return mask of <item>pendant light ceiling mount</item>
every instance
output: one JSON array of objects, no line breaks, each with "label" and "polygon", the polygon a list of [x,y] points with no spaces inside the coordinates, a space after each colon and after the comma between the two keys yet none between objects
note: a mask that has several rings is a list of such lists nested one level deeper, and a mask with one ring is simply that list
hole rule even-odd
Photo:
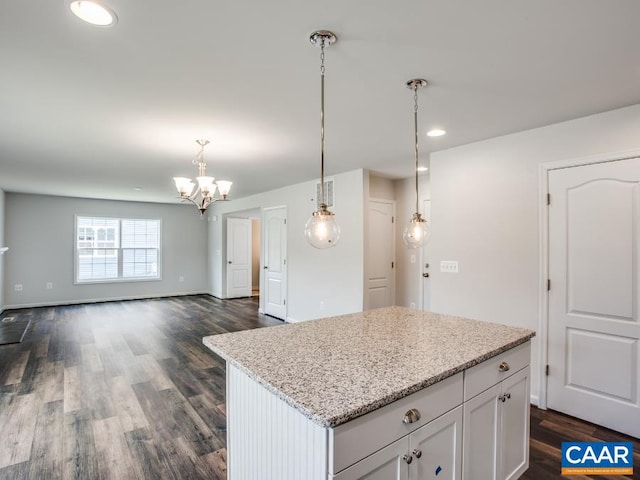
[{"label": "pendant light ceiling mount", "polygon": [[428,81],[426,79],[422,79],[418,78],[419,79],[413,79],[406,82],[406,85],[409,89],[417,91],[418,88],[423,88],[427,86],[428,85]]},{"label": "pendant light ceiling mount", "polygon": [[[337,36],[333,32],[326,30],[319,30],[312,33],[309,38],[311,43],[316,46],[320,47],[324,46],[325,47],[332,45],[337,41]],[[324,45],[321,44],[324,42]]]}]

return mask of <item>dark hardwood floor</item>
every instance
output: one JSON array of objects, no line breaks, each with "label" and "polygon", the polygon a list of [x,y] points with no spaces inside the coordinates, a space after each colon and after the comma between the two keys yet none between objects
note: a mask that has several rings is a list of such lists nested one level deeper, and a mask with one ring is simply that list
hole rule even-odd
[{"label": "dark hardwood floor", "polygon": [[[32,323],[22,343],[0,346],[0,479],[225,479],[226,450],[225,445],[225,373],[223,361],[203,346],[200,339],[207,335],[280,324],[278,320],[257,314],[258,297],[223,301],[207,296],[183,297],[7,311],[2,315],[30,319]],[[523,478],[529,480],[565,478],[560,476],[560,443],[564,440],[630,440],[622,435],[557,413],[532,408],[531,437],[531,467]],[[635,444],[636,478],[640,478],[640,442]]]}]

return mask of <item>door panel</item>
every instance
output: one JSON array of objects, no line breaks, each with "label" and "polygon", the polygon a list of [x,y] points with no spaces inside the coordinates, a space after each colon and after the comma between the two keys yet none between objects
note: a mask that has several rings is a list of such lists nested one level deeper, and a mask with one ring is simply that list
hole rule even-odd
[{"label": "door panel", "polygon": [[529,465],[529,416],[530,402],[529,382],[530,368],[526,367],[502,382],[502,394],[508,396],[505,402],[500,402],[500,427],[501,431],[499,447],[500,459],[500,478],[507,480],[517,479],[526,471]]},{"label": "door panel", "polygon": [[640,433],[640,357],[639,353],[640,325],[638,319],[638,268],[640,260],[640,158],[549,171],[548,181],[552,201],[549,210],[549,268],[551,283],[549,295],[549,346],[548,407],[638,437]]},{"label": "door panel", "polygon": [[393,264],[395,256],[394,223],[393,225],[394,206],[393,202],[387,201],[369,200],[368,233],[369,249],[367,259],[367,309],[379,308],[393,305],[395,301],[395,286]]},{"label": "door panel", "polygon": [[252,245],[251,230],[251,222],[249,219],[229,218],[227,220],[227,298],[234,298],[251,296],[252,286],[251,243]]},{"label": "door panel", "polygon": [[498,447],[499,421],[498,398],[501,392],[501,384],[497,384],[466,402],[463,407],[464,411],[463,454],[463,479],[470,480],[485,479],[489,480],[496,479],[498,474],[498,465],[497,460],[499,456]]},{"label": "door panel", "polygon": [[264,251],[264,264],[263,271],[265,275],[264,282],[265,287],[264,298],[264,310],[266,314],[285,320],[287,316],[286,302],[287,286],[287,268],[286,261],[287,243],[286,207],[264,209],[263,215],[264,235],[265,240]]}]

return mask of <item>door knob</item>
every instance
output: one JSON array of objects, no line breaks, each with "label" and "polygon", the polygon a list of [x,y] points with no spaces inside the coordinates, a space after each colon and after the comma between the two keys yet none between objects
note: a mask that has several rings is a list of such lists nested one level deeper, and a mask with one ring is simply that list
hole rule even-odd
[{"label": "door knob", "polygon": [[265,265],[263,268],[266,270],[268,269],[268,266]]},{"label": "door knob", "polygon": [[416,422],[420,420],[421,416],[420,412],[416,409],[410,409],[410,410],[406,412],[403,421],[404,424],[408,424]]},{"label": "door knob", "polygon": [[232,264],[232,261],[230,260],[229,259],[228,264]]},{"label": "door knob", "polygon": [[415,449],[413,450],[413,454],[416,458],[420,459],[422,455],[422,451],[419,449]]},{"label": "door knob", "polygon": [[407,464],[411,464],[413,459],[414,458],[410,455],[405,454],[402,458]]},{"label": "door knob", "polygon": [[500,372],[505,372],[510,370],[510,367],[508,363],[506,362],[502,362],[498,367]]},{"label": "door knob", "polygon": [[423,277],[427,278],[429,277],[429,273],[428,272],[424,272],[426,273],[423,273]]}]

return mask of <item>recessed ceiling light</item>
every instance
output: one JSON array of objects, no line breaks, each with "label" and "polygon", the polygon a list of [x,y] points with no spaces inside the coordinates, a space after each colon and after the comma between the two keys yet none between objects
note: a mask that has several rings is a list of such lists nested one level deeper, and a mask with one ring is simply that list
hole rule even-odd
[{"label": "recessed ceiling light", "polygon": [[446,131],[441,129],[432,129],[426,134],[430,137],[438,137],[446,134]]},{"label": "recessed ceiling light", "polygon": [[420,172],[424,172],[428,171],[428,167],[422,166],[421,166],[417,168],[417,171]]},{"label": "recessed ceiling light", "polygon": [[106,27],[114,25],[117,23],[117,16],[113,10],[100,0],[72,0],[69,4],[71,11],[79,18],[87,22],[97,26],[102,26]]},{"label": "recessed ceiling light", "polygon": [[134,187],[134,189],[133,187],[134,191],[141,191],[143,190],[142,187]]}]

